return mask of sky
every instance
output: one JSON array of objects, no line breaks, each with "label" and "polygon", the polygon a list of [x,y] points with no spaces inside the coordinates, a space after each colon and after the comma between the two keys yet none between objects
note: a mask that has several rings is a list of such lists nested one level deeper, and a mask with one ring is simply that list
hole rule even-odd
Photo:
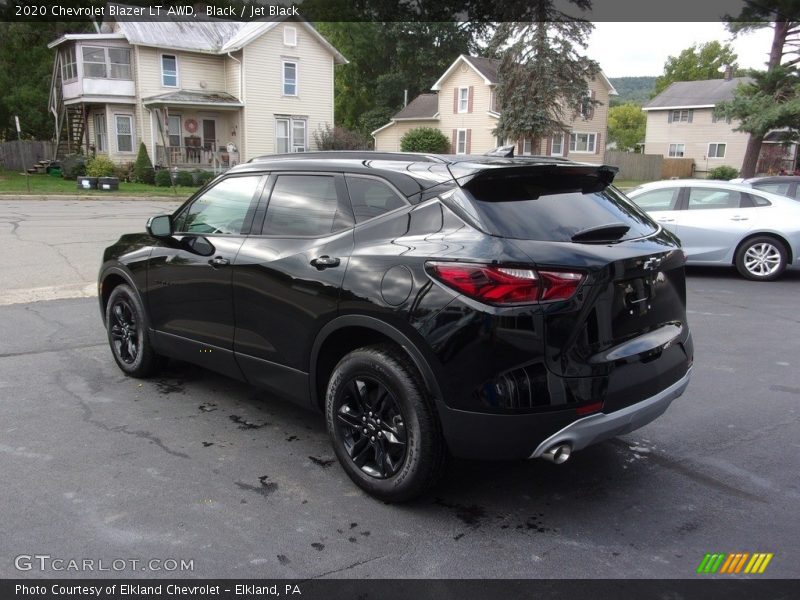
[{"label": "sky", "polygon": [[633,22],[618,23],[608,22],[596,22],[588,47],[587,55],[598,62],[606,75],[610,77],[661,75],[667,56],[676,56],[684,49],[695,43],[699,44],[715,40],[722,42],[730,41],[738,57],[739,67],[764,69],[772,39],[772,30],[767,28],[748,34],[741,34],[734,40],[721,22],[703,22],[655,23]]}]

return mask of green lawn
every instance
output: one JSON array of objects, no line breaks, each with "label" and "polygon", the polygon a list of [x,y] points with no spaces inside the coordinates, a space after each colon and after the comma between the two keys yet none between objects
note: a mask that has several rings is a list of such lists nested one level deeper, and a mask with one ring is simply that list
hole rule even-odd
[{"label": "green lawn", "polygon": [[199,188],[189,187],[165,188],[147,184],[121,182],[118,191],[85,190],[78,190],[76,181],[40,174],[29,176],[30,192],[28,190],[25,174],[6,170],[0,170],[0,195],[34,194],[41,195],[66,195],[117,196],[161,196],[187,198]]}]

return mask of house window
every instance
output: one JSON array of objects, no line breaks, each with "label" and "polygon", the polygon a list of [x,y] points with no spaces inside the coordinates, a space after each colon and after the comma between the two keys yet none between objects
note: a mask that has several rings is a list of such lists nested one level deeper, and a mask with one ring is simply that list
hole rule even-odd
[{"label": "house window", "polygon": [[95,151],[103,153],[108,151],[107,142],[107,136],[106,117],[105,113],[96,113],[94,116],[94,129]]},{"label": "house window", "polygon": [[708,152],[707,154],[708,158],[724,158],[726,150],[726,143],[710,143],[708,147]]},{"label": "house window", "polygon": [[583,119],[588,119],[592,118],[594,106],[592,101],[593,97],[593,92],[588,89],[581,103],[580,108],[580,114]]},{"label": "house window", "polygon": [[288,96],[298,96],[297,83],[297,63],[288,61],[283,61],[283,95]]},{"label": "house window", "polygon": [[82,51],[84,78],[102,78],[132,80],[130,52],[129,48],[83,46]]},{"label": "house window", "polygon": [[162,85],[166,87],[178,87],[178,72],[177,57],[174,55],[161,55]]},{"label": "house window", "polygon": [[718,117],[715,112],[712,111],[712,123],[723,122],[730,124],[731,122],[731,118],[729,117],[721,117],[723,116]]},{"label": "house window", "polygon": [[459,88],[458,109],[458,113],[464,113],[468,112],[469,102],[469,88],[463,87]]},{"label": "house window", "polygon": [[552,136],[551,155],[556,156],[563,156],[563,151],[564,133]]},{"label": "house window", "polygon": [[458,129],[457,133],[456,154],[466,154],[467,136],[467,129]]},{"label": "house window", "polygon": [[106,63],[106,56],[105,49],[101,47],[84,46],[82,49],[83,65],[83,69],[84,77],[91,78],[107,78]]},{"label": "house window", "polygon": [[117,147],[117,152],[133,152],[133,119],[131,115],[115,115]]},{"label": "house window", "polygon": [[669,119],[670,122],[687,122],[691,123],[693,120],[693,109],[681,109],[679,110],[672,110],[669,114],[670,118]]},{"label": "house window", "polygon": [[525,155],[530,155],[533,153],[532,150],[532,138],[524,138],[523,141],[523,145],[522,154]]},{"label": "house window", "polygon": [[596,133],[570,133],[570,146],[569,148],[570,152],[583,153],[594,153],[596,145]]},{"label": "house window", "polygon": [[306,134],[307,128],[307,124],[305,119],[280,118],[276,120],[276,153],[303,152],[307,150]]},{"label": "house window", "polygon": [[71,46],[62,52],[62,79],[65,81],[76,79],[78,75],[77,68],[76,50],[74,46]]},{"label": "house window", "polygon": [[677,143],[669,145],[668,154],[669,157],[684,157],[685,153],[685,144],[680,143],[680,144]]},{"label": "house window", "polygon": [[284,45],[291,46],[297,46],[297,31],[295,27],[286,26],[283,31],[284,33]]},{"label": "house window", "polygon": [[109,78],[113,79],[132,80],[131,68],[130,49],[126,48],[116,48],[110,47],[106,50],[108,51],[109,74]]},{"label": "house window", "polygon": [[169,115],[168,120],[168,135],[169,145],[172,147],[177,147],[181,146],[181,139],[182,123],[180,115]]}]

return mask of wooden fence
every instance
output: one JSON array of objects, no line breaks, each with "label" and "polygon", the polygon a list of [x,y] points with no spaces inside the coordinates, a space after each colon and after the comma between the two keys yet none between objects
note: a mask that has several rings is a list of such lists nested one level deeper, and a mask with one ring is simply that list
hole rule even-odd
[{"label": "wooden fence", "polygon": [[663,179],[678,178],[691,178],[694,173],[694,160],[690,158],[664,158],[660,177]]},{"label": "wooden fence", "polygon": [[661,179],[662,173],[662,163],[665,162],[661,155],[631,153],[615,151],[607,151],[605,154],[605,164],[616,166],[620,169],[616,177],[618,181],[626,180],[633,181],[649,181]]},{"label": "wooden fence", "polygon": [[20,141],[17,140],[0,143],[0,168],[8,170],[19,171],[23,171],[36,165],[39,160],[52,159],[54,151],[54,143],[49,141],[24,140]]}]

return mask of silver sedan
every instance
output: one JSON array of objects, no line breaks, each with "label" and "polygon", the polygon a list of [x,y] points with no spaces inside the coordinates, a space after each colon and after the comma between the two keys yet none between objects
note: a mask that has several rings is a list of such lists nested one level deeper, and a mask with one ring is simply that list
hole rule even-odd
[{"label": "silver sedan", "polygon": [[712,266],[735,266],[741,275],[751,280],[768,281],[779,278],[787,268],[800,265],[800,203],[795,200],[735,183],[694,179],[684,180],[668,180],[648,183],[629,191],[627,195],[661,225],[679,237],[690,264]]}]

